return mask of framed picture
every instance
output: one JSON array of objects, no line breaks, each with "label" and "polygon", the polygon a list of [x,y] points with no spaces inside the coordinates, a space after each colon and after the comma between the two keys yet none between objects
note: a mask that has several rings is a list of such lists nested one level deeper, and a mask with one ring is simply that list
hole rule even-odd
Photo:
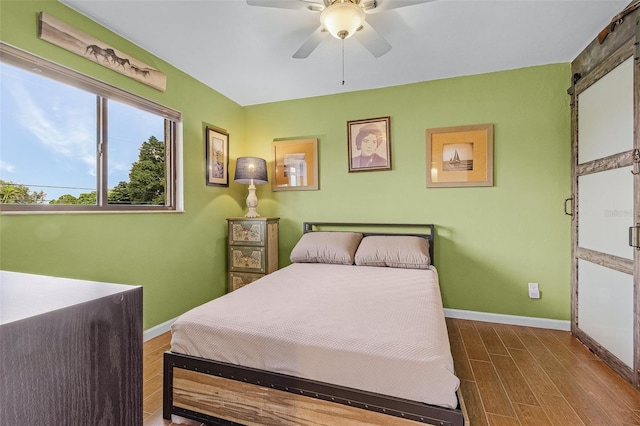
[{"label": "framed picture", "polygon": [[274,162],[272,184],[272,191],[313,190],[318,190],[318,163],[317,138],[310,138],[308,139],[282,140],[274,140],[272,144],[274,156]]},{"label": "framed picture", "polygon": [[390,117],[380,117],[370,119],[350,121],[347,122],[348,134],[348,150],[349,172],[353,172],[379,170],[391,170],[390,121]]},{"label": "framed picture", "polygon": [[427,187],[457,187],[480,186],[493,186],[493,124],[481,124],[475,125],[428,129],[426,133]]},{"label": "framed picture", "polygon": [[228,170],[229,160],[228,156],[229,148],[229,135],[225,132],[212,127],[206,127],[206,184],[216,186],[229,186],[229,177]]},{"label": "framed picture", "polygon": [[112,46],[92,37],[85,33],[41,11],[40,15],[39,38],[110,69],[163,92],[166,90],[166,75],[160,71],[116,49]]}]

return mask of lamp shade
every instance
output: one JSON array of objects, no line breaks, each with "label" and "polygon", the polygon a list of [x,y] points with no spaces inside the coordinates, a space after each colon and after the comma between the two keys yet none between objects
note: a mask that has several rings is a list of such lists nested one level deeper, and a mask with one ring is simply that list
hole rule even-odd
[{"label": "lamp shade", "polygon": [[264,159],[253,157],[239,157],[237,160],[234,181],[243,184],[250,184],[259,185],[268,183],[266,162]]},{"label": "lamp shade", "polygon": [[322,11],[320,19],[323,26],[333,37],[340,39],[345,39],[350,37],[364,24],[365,18],[365,13],[362,7],[348,0],[337,0]]}]

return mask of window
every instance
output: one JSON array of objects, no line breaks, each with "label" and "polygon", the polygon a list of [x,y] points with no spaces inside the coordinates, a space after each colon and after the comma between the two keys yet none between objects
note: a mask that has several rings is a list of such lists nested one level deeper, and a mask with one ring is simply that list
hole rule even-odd
[{"label": "window", "polygon": [[0,43],[0,211],[27,211],[176,210],[176,128],[181,118],[180,113],[6,45]]}]

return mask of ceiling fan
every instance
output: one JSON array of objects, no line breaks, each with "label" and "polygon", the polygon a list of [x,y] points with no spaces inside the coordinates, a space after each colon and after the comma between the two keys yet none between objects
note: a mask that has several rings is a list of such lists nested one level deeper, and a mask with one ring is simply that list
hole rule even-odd
[{"label": "ceiling fan", "polygon": [[327,32],[336,38],[344,40],[353,36],[376,58],[382,56],[391,50],[391,46],[365,19],[367,14],[429,2],[434,0],[246,0],[248,5],[266,7],[301,10],[305,10],[316,13],[320,13],[320,25],[294,54],[292,58],[307,58],[323,40]]}]

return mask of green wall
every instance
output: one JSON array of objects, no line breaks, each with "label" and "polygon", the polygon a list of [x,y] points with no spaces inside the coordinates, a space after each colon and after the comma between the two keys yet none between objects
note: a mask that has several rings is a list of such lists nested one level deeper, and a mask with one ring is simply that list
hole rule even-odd
[{"label": "green wall", "polygon": [[[258,187],[262,211],[282,216],[280,256],[283,264],[301,232],[301,221],[429,222],[437,225],[436,262],[440,275],[444,304],[448,308],[568,320],[570,316],[570,218],[563,213],[563,200],[570,196],[570,107],[566,89],[571,81],[568,63],[442,80],[374,90],[246,107],[247,141],[251,141],[251,154],[272,159],[270,145],[273,138],[319,137],[320,191],[272,192]],[[426,188],[426,129],[492,122],[495,126],[494,141],[494,187],[460,188]],[[392,171],[348,173],[346,131],[346,121],[382,116],[391,116]],[[528,299],[527,282],[540,282],[541,300]]]},{"label": "green wall", "polygon": [[[230,157],[240,156],[244,132],[244,110],[238,105],[154,56],[56,1],[2,1],[0,5],[0,38],[5,42],[79,71],[182,112],[183,116],[184,213],[82,214],[0,215],[0,268],[14,271],[138,285],[144,286],[144,327],[148,328],[168,320],[205,301],[224,293],[226,282],[226,217],[241,214],[243,207],[245,186],[232,184],[230,188],[214,187],[205,185],[204,128],[208,123],[227,129],[230,134]],[[37,38],[38,15],[41,10],[114,47],[164,72],[167,76],[167,90],[163,93]]]},{"label": "green wall", "polygon": [[[0,269],[144,286],[144,324],[146,329],[174,317],[196,305],[223,294],[226,283],[226,218],[243,214],[246,186],[233,183],[227,188],[205,186],[204,127],[209,123],[230,131],[231,176],[237,156],[252,155],[266,157],[272,166],[271,141],[276,138],[315,137],[319,139],[320,191],[271,192],[268,184],[257,187],[260,214],[281,216],[280,265],[287,265],[289,252],[300,235],[302,220],[414,222],[437,223],[436,257],[445,306],[450,308],[568,320],[570,312],[569,268],[570,264],[570,220],[562,212],[563,199],[570,195],[570,109],[565,91],[570,79],[569,64],[545,66],[338,95],[252,106],[243,108],[156,57],[55,1],[0,1],[0,39],[8,43],[183,112],[184,178],[185,213],[0,215]],[[478,123],[495,123],[495,187],[486,188],[426,188],[425,129]],[[37,15],[41,10],[167,73],[167,91],[162,93],[37,38]],[[380,116],[391,116],[393,171],[347,173],[346,121]],[[543,299],[531,301],[526,295],[529,281],[539,281]]]}]

